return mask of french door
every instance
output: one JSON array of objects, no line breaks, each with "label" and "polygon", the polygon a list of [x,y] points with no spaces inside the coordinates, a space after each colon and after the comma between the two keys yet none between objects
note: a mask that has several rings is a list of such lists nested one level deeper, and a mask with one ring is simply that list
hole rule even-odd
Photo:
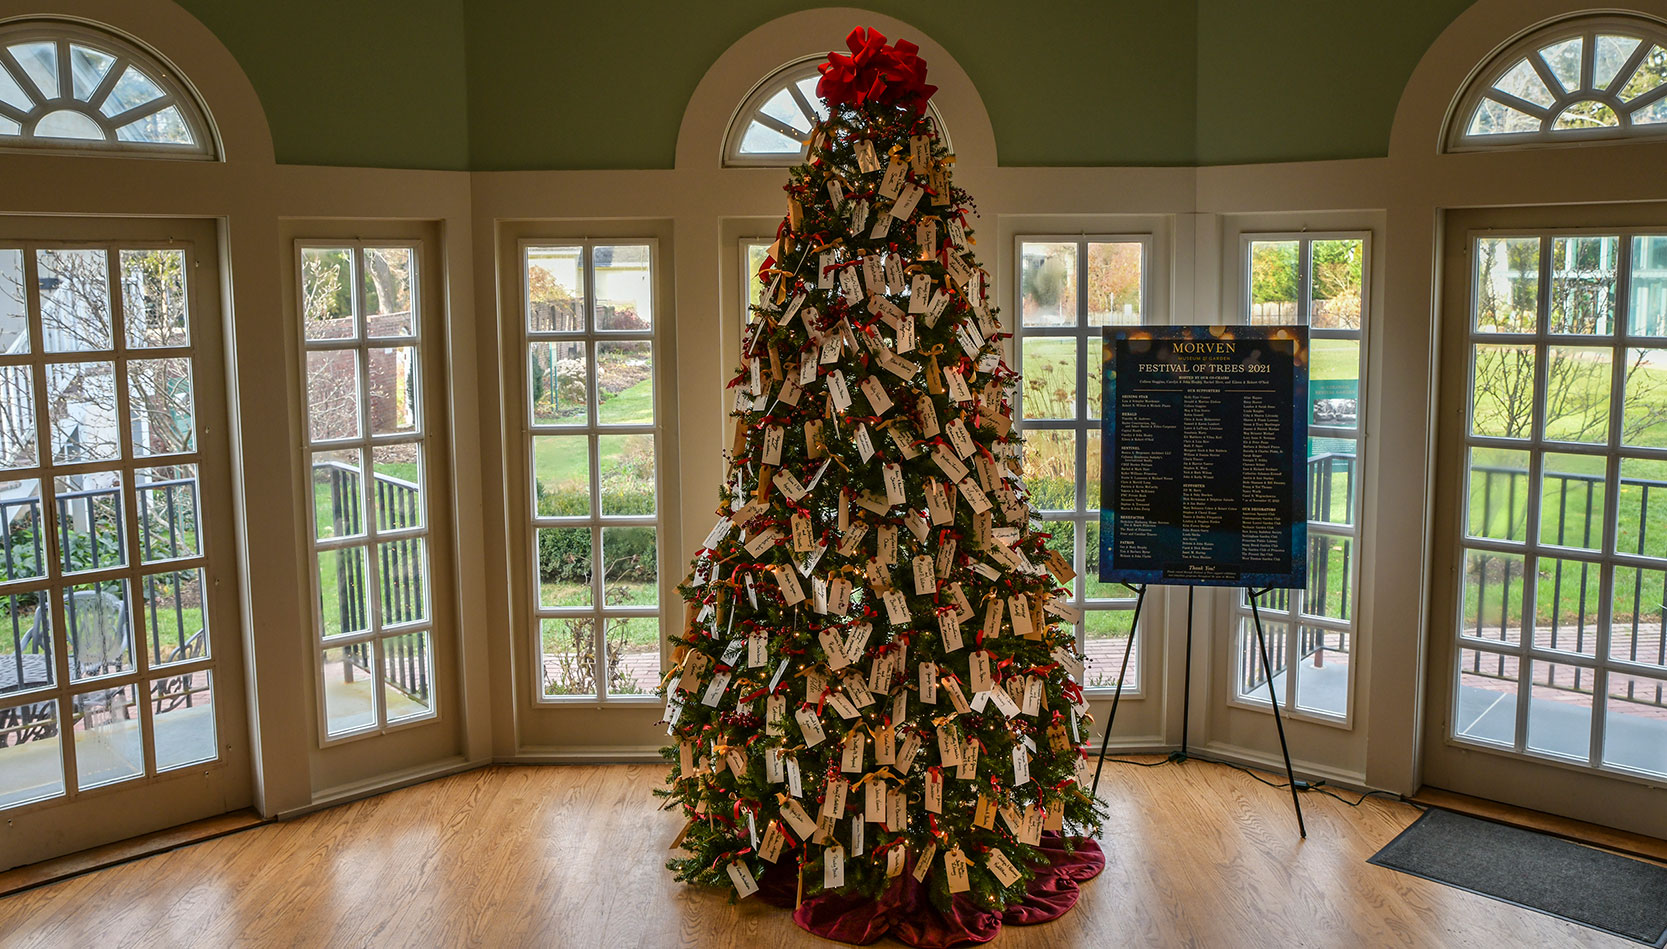
[{"label": "french door", "polygon": [[230,482],[216,233],[210,222],[13,218],[0,218],[0,816],[10,827],[0,869],[246,806],[250,788],[229,494]]},{"label": "french door", "polygon": [[1667,647],[1662,638],[1667,608],[1667,210],[1657,205],[1616,209],[1521,209],[1455,212],[1449,216],[1445,244],[1438,474],[1430,653],[1423,763],[1426,784],[1659,836],[1667,832]]}]

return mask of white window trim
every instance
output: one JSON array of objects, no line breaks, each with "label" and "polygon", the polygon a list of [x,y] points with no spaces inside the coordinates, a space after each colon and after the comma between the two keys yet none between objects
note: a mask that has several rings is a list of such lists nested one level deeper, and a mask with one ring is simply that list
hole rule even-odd
[{"label": "white window trim", "polygon": [[[1012,292],[1013,308],[1006,321],[1013,334],[1013,368],[1022,375],[1025,338],[1067,338],[1083,340],[1077,361],[1076,418],[1064,420],[1028,420],[1024,415],[1022,394],[1016,401],[1016,429],[1021,436],[1031,431],[1069,431],[1101,436],[1104,419],[1087,417],[1088,385],[1101,385],[1100,370],[1104,326],[1087,325],[1087,246],[1093,243],[1139,243],[1142,247],[1141,290],[1143,325],[1152,325],[1152,275],[1155,235],[1149,232],[1077,234],[1022,233],[1014,235]],[[1025,244],[1066,243],[1076,246],[1077,300],[1076,322],[1070,325],[1025,327],[1022,321],[1022,249]],[[1074,560],[1069,606],[1082,611],[1133,611],[1137,596],[1087,599],[1088,524],[1099,524],[1100,508],[1087,509],[1087,437],[1077,439],[1075,511],[1049,513],[1035,508],[1032,515],[1040,520],[1081,525],[1083,543]],[[1131,644],[1127,667],[1136,673],[1136,682],[1123,688],[1121,699],[1141,700],[1147,696],[1147,677],[1144,667],[1148,636],[1163,629],[1145,610]],[[1117,685],[1090,687],[1084,682],[1083,693],[1090,697],[1105,697],[1117,692]],[[1078,649],[1085,648],[1087,615],[1077,629]]]},{"label": "white window trim", "polygon": [[[817,53],[793,60],[773,70],[751,88],[731,116],[727,125],[722,145],[721,164],[725,167],[789,167],[803,163],[808,149],[802,146],[796,153],[762,153],[742,154],[740,144],[754,121],[761,121],[790,138],[802,133],[762,113],[762,106],[783,89],[791,90],[796,100],[803,99],[796,87],[799,82],[818,74],[817,66],[827,60],[828,53]],[[927,112],[943,145],[953,153],[948,131],[934,103],[928,102]],[[807,102],[800,105],[814,120],[814,111]]]},{"label": "white window trim", "polygon": [[[300,345],[300,390],[303,443],[301,454],[306,492],[308,577],[313,634],[310,644],[316,696],[315,713],[317,742],[320,749],[430,724],[443,718],[437,675],[433,537],[435,502],[432,491],[430,437],[426,407],[431,384],[424,355],[428,342],[427,309],[422,300],[425,261],[423,241],[404,238],[386,240],[303,238],[293,244],[296,311],[296,336]],[[363,484],[361,502],[365,507],[364,534],[343,538],[317,539],[311,469],[311,455],[320,451],[356,449],[362,452],[362,465],[374,475],[373,447],[387,443],[420,445],[420,491],[424,506],[422,526],[393,531],[393,540],[422,539],[424,556],[426,619],[384,630],[381,621],[381,575],[375,552],[381,532],[376,528],[369,484]],[[372,436],[366,424],[357,438],[315,442],[309,433],[306,354],[316,351],[353,351],[359,353],[358,379],[361,420],[369,417],[368,351],[375,346],[408,346],[415,348],[419,371],[416,414],[420,421],[417,436],[401,435]],[[354,261],[352,294],[355,324],[361,331],[352,339],[308,340],[300,302],[305,299],[303,251],[317,249],[352,249]],[[413,332],[409,337],[369,337],[365,335],[363,251],[368,248],[410,248],[412,256],[411,288]],[[371,619],[367,630],[325,639],[319,582],[320,554],[343,547],[361,547],[366,553],[367,610]],[[324,651],[369,643],[376,659],[372,677],[372,724],[330,735],[324,680]],[[388,722],[383,685],[386,667],[383,640],[413,633],[427,633],[429,640],[430,707],[427,712]]]},{"label": "white window trim", "polygon": [[[1616,86],[1623,86],[1653,42],[1667,49],[1667,25],[1642,15],[1577,16],[1537,29],[1502,48],[1476,68],[1449,110],[1443,144],[1446,152],[1460,152],[1576,145],[1656,138],[1667,135],[1667,124],[1632,125],[1627,114],[1667,96],[1667,82],[1625,104],[1615,94]],[[1555,130],[1543,127],[1535,132],[1470,135],[1465,132],[1479,103],[1485,97],[1506,101],[1507,95],[1491,88],[1495,82],[1524,58],[1539,71],[1534,53],[1545,46],[1583,36],[1581,90],[1557,95],[1560,84],[1543,72],[1542,79],[1556,97],[1552,105],[1544,108],[1527,102],[1511,106],[1530,114],[1545,113],[1549,124],[1570,104],[1588,100],[1599,101],[1613,109],[1620,124],[1615,127]],[[1595,36],[1601,33],[1624,34],[1640,37],[1640,45],[1618,71],[1608,90],[1590,88]]]},{"label": "white window trim", "polygon": [[[666,316],[661,289],[662,276],[659,240],[651,235],[594,238],[523,238],[517,242],[516,262],[519,291],[517,320],[522,379],[518,398],[523,470],[527,480],[523,500],[529,575],[526,603],[528,607],[533,700],[535,707],[591,707],[662,706],[665,701],[654,693],[616,696],[608,692],[606,620],[612,618],[654,618],[659,624],[660,669],[664,670],[668,647],[666,632],[667,591],[676,587],[667,583],[668,536],[672,518],[665,505],[666,430],[663,391],[666,385],[661,327]],[[590,451],[589,468],[590,514],[540,518],[536,508],[537,475],[533,468],[533,438],[537,435],[586,435],[650,434],[654,439],[655,471],[655,513],[651,515],[602,515],[599,502],[600,452]],[[604,596],[605,571],[592,568],[592,605],[585,607],[543,607],[539,601],[539,529],[589,527],[593,554],[602,550],[602,529],[609,527],[653,527],[656,539],[656,605],[607,607]],[[526,366],[530,345],[541,340],[584,341],[589,348],[586,384],[590,395],[584,423],[533,427]],[[649,331],[598,331],[594,323],[595,291],[593,250],[596,246],[645,245],[649,247],[650,291],[654,310]],[[529,299],[526,272],[527,250],[536,247],[581,247],[587,329],[577,332],[531,332],[528,328]],[[650,341],[654,384],[654,421],[651,425],[596,422],[596,343]],[[546,618],[591,617],[597,692],[593,695],[548,695],[544,692],[541,623]]]},{"label": "white window trim", "polygon": [[[156,52],[129,38],[87,24],[50,18],[26,17],[0,23],[0,46],[31,41],[58,41],[62,50],[71,42],[91,47],[116,57],[98,88],[107,93],[127,65],[133,65],[162,90],[165,96],[128,112],[144,110],[148,115],[174,105],[195,139],[191,144],[119,141],[114,138],[118,123],[82,102],[74,109],[99,125],[111,138],[106,141],[32,137],[32,126],[48,108],[26,113],[0,103],[0,115],[22,123],[23,134],[0,136],[0,151],[29,154],[78,155],[100,154],[157,159],[217,161],[222,159],[217,130],[209,113],[187,77]],[[59,57],[60,85],[70,76],[66,57]],[[37,91],[27,77],[14,74],[14,79],[27,91]],[[62,96],[51,103],[77,101]]]}]

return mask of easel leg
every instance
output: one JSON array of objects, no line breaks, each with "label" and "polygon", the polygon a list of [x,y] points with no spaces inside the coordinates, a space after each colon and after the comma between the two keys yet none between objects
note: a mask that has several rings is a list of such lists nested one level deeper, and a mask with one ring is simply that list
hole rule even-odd
[{"label": "easel leg", "polygon": [[1137,591],[1137,599],[1131,625],[1130,635],[1125,651],[1111,709],[1103,731],[1102,743],[1090,797],[1097,797],[1097,787],[1103,767],[1110,736],[1126,678],[1126,674],[1146,590],[1143,584]]},{"label": "easel leg", "polygon": [[1188,742],[1190,711],[1190,691],[1193,639],[1194,587],[1188,586],[1187,591],[1188,601],[1186,623],[1186,648],[1184,664],[1183,709],[1183,717],[1180,756],[1184,760],[1188,754]]},{"label": "easel leg", "polygon": [[1257,593],[1247,587],[1245,591],[1251,605],[1261,661],[1267,685],[1294,807],[1299,826],[1300,837],[1307,838],[1298,792],[1280,712],[1280,697],[1274,693],[1272,672],[1257,603]]}]

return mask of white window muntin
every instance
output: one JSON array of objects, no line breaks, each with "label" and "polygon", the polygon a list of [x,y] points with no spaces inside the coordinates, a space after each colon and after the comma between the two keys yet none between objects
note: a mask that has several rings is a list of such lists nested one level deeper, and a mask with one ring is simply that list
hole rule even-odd
[{"label": "white window muntin", "polygon": [[[1099,527],[1100,507],[1088,508],[1089,443],[1102,437],[1103,420],[1089,415],[1089,386],[1102,386],[1101,361],[1105,325],[1090,325],[1087,284],[1089,246],[1097,244],[1135,244],[1141,247],[1140,278],[1141,320],[1151,324],[1152,293],[1151,282],[1153,235],[1147,233],[1086,235],[1081,233],[1064,235],[1028,234],[1016,236],[1012,310],[1002,321],[1014,334],[1014,368],[1024,377],[1024,340],[1042,338],[1063,338],[1076,340],[1076,375],[1073,419],[1032,419],[1025,416],[1022,394],[1016,401],[1016,423],[1021,436],[1031,432],[1066,431],[1074,433],[1076,483],[1073,510],[1049,510],[1033,507],[1033,519],[1072,525],[1074,552],[1070,605],[1084,612],[1084,620],[1075,625],[1078,649],[1086,649],[1088,613],[1109,611],[1132,612],[1136,602],[1135,595],[1089,598],[1086,584],[1097,579],[1088,576],[1088,527]],[[1025,326],[1023,322],[1023,251],[1026,244],[1069,244],[1075,247],[1076,313],[1073,325]],[[1127,665],[1132,681],[1121,691],[1124,697],[1143,697],[1145,680],[1141,667],[1145,626],[1132,637]],[[1085,691],[1098,694],[1115,691],[1115,683],[1091,688],[1084,682]]]},{"label": "white window muntin", "polygon": [[[1263,595],[1257,606],[1266,634],[1270,624],[1284,625],[1284,669],[1275,671],[1274,678],[1285,677],[1280,709],[1288,717],[1352,729],[1359,649],[1360,526],[1364,488],[1361,446],[1365,440],[1366,330],[1370,317],[1372,252],[1370,231],[1337,231],[1262,232],[1241,234],[1239,260],[1243,292],[1241,317],[1245,323],[1252,323],[1252,245],[1260,243],[1297,243],[1298,251],[1296,313],[1301,324],[1311,323],[1313,300],[1313,243],[1331,241],[1360,241],[1362,253],[1359,326],[1353,329],[1309,327],[1309,340],[1345,340],[1359,343],[1356,424],[1352,427],[1322,425],[1309,418],[1308,438],[1348,439],[1355,443],[1347,522],[1309,519],[1307,527],[1309,537],[1339,538],[1347,542],[1348,562],[1343,579],[1350,618],[1343,620],[1307,609],[1308,589],[1276,590]],[[1344,710],[1342,716],[1298,704],[1299,666],[1302,660],[1303,626],[1321,634],[1336,633],[1346,637],[1349,658]],[[1228,704],[1265,713],[1269,708],[1255,637],[1254,616],[1242,590],[1233,595],[1234,668]],[[1251,674],[1259,680],[1253,689],[1240,688]],[[1269,633],[1269,660],[1278,638]],[[1304,476],[1313,485],[1305,457]],[[1311,512],[1316,499],[1308,498]]]},{"label": "white window muntin", "polygon": [[[344,250],[350,253],[353,336],[341,338],[308,338],[307,314],[297,311],[297,332],[301,346],[301,393],[307,448],[305,455],[311,585],[320,584],[322,557],[341,550],[364,550],[366,629],[327,635],[322,592],[315,589],[312,599],[315,640],[313,645],[319,742],[325,746],[400,730],[433,721],[440,713],[434,674],[433,555],[429,544],[434,505],[429,482],[427,387],[424,339],[427,316],[422,301],[422,241],[303,239],[295,242],[297,305],[306,298],[304,264],[307,250]],[[309,408],[308,354],[346,352],[355,354],[357,437],[312,438]],[[314,455],[334,451],[357,451],[360,458],[358,500],[361,521],[358,532],[323,538],[317,537],[317,493],[313,483]],[[364,287],[366,250],[406,250],[409,254],[410,333],[371,335]],[[411,348],[415,381],[412,431],[374,435],[371,420],[371,349]],[[371,713],[368,723],[331,732],[326,687],[326,651],[368,647]],[[381,527],[376,506],[376,448],[412,445],[417,459],[417,522],[406,526]],[[390,664],[386,650],[387,641],[415,635],[428,643],[417,674],[427,687],[427,708],[390,720],[386,697]],[[383,545],[414,541],[420,586],[417,619],[402,622],[384,617]]]},{"label": "white window muntin", "polygon": [[[517,317],[523,333],[519,356],[525,374],[534,343],[553,341],[583,342],[587,351],[585,421],[565,424],[533,422],[530,380],[524,382],[520,395],[526,477],[525,503],[529,514],[528,542],[530,627],[534,665],[534,702],[556,705],[587,704],[659,704],[651,687],[642,694],[610,695],[606,620],[638,618],[661,619],[664,615],[664,566],[666,558],[663,479],[664,475],[659,330],[664,315],[660,311],[658,240],[649,236],[589,239],[522,239],[518,245],[517,264],[520,268],[521,301]],[[649,292],[654,310],[648,330],[605,330],[597,328],[596,247],[647,247],[649,267]],[[597,343],[649,342],[653,369],[653,423],[647,424],[600,422]],[[575,331],[531,330],[529,317],[528,252],[534,249],[576,249],[580,258],[585,329]],[[602,515],[599,436],[645,434],[654,438],[654,514],[645,515]],[[540,515],[538,509],[534,438],[539,435],[581,435],[587,439],[589,513],[584,515]],[[539,528],[589,528],[591,537],[591,605],[575,607],[545,607],[540,601]],[[647,527],[654,530],[657,556],[655,575],[658,591],[654,606],[606,605],[603,530],[612,527]],[[541,621],[573,617],[591,618],[594,694],[546,694]],[[664,665],[666,642],[663,628],[659,637],[660,665]]]},{"label": "white window muntin", "polygon": [[[826,117],[826,106],[815,93],[819,65],[827,60],[827,53],[819,53],[795,60],[773,71],[751,89],[728,123],[723,145],[722,164],[727,167],[784,167],[800,164],[807,155],[806,140],[814,124]],[[926,109],[943,144],[952,150],[947,131],[935,105],[929,102]],[[749,143],[749,133],[756,137]]]}]

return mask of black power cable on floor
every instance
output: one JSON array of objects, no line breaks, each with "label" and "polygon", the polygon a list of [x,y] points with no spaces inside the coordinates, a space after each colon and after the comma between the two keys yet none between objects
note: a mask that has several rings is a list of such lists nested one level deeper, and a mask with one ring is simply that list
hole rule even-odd
[{"label": "black power cable on floor", "polygon": [[[1289,782],[1274,782],[1263,777],[1257,770],[1230,762],[1173,751],[1158,761],[1142,762],[1124,758],[1104,757],[1104,761],[1138,767],[1149,768],[1192,760],[1202,761],[1227,767],[1245,774],[1271,788],[1282,790],[1291,787]],[[1296,783],[1297,791],[1314,791],[1338,801],[1352,808],[1357,808],[1371,797],[1378,796],[1408,804],[1420,810],[1427,808],[1409,801],[1397,793],[1381,790],[1362,791],[1358,799],[1351,801],[1337,793],[1323,779],[1311,782],[1298,779]]]}]

